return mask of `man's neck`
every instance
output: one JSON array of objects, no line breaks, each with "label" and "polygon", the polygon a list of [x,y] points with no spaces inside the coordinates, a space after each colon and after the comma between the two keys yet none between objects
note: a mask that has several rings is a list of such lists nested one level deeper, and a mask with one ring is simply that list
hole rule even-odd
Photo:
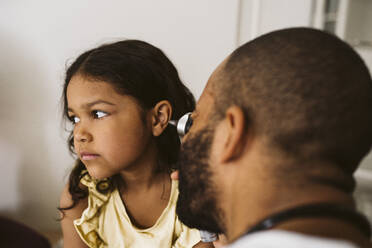
[{"label": "man's neck", "polygon": [[299,233],[309,235],[325,238],[332,239],[345,240],[356,244],[360,247],[372,247],[368,237],[362,233],[358,226],[350,222],[346,221],[342,219],[330,218],[325,217],[319,218],[314,217],[314,218],[293,219],[282,223],[276,226],[276,229]]},{"label": "man's neck", "polygon": [[[303,189],[300,191],[287,192],[272,191],[271,193],[257,194],[257,198],[247,195],[240,195],[234,199],[233,207],[229,207],[232,211],[226,213],[227,236],[228,240],[232,241],[242,235],[257,224],[268,217],[286,210],[300,206],[317,203],[332,203],[350,208],[354,208],[354,205],[352,197],[335,189],[327,187],[313,187],[307,192]],[[310,226],[316,230],[316,225]],[[280,225],[273,228],[280,228]],[[318,222],[312,222],[313,224]]]}]

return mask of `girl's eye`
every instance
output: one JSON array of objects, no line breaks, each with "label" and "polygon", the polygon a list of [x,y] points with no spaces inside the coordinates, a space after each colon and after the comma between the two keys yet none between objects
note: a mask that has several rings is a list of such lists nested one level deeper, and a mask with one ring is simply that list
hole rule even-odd
[{"label": "girl's eye", "polygon": [[70,121],[74,124],[78,124],[76,123],[80,122],[80,118],[75,116],[71,116],[69,117]]},{"label": "girl's eye", "polygon": [[108,115],[106,112],[97,110],[93,110],[95,111],[92,111],[92,115],[93,115],[95,119],[99,119]]}]

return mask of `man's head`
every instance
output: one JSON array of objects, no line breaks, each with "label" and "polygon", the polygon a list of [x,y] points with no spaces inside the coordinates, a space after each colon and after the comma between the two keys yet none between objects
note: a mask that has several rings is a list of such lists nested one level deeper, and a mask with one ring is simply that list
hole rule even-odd
[{"label": "man's head", "polygon": [[[225,232],[227,220],[226,207],[235,207],[229,202],[238,189],[233,184],[239,185],[241,191],[247,192],[251,198],[250,208],[260,208],[264,197],[266,184],[288,193],[315,185],[327,185],[345,193],[353,192],[354,185],[352,175],[363,157],[370,151],[372,141],[372,81],[367,68],[361,59],[350,46],[332,35],[308,28],[293,28],[269,33],[245,44],[233,52],[216,70],[211,77],[199,101],[192,117],[194,121],[189,133],[185,136],[179,164],[180,176],[180,193],[177,210],[180,219],[192,227],[214,231]],[[260,199],[254,197],[262,190]],[[258,189],[256,185],[264,186]]]}]

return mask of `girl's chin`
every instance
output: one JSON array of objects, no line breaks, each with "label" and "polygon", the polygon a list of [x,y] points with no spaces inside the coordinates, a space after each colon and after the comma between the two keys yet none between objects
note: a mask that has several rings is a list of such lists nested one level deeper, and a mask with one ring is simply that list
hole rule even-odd
[{"label": "girl's chin", "polygon": [[95,168],[92,166],[86,166],[87,169],[89,174],[93,179],[98,180],[102,180],[110,177],[113,176],[112,173],[110,173],[99,168]]}]

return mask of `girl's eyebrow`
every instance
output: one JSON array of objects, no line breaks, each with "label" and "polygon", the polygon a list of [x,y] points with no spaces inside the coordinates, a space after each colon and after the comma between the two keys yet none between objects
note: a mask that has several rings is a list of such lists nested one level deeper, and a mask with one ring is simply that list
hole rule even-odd
[{"label": "girl's eyebrow", "polygon": [[[85,109],[88,109],[94,106],[94,105],[101,104],[105,104],[115,106],[115,104],[104,100],[97,100],[95,101],[83,104],[81,107]],[[73,112],[74,112],[72,108],[68,108],[68,111]]]},{"label": "girl's eyebrow", "polygon": [[113,106],[116,104],[103,100],[97,100],[92,102],[84,104],[83,103],[83,108],[90,108],[95,105],[100,104],[114,105]]}]

